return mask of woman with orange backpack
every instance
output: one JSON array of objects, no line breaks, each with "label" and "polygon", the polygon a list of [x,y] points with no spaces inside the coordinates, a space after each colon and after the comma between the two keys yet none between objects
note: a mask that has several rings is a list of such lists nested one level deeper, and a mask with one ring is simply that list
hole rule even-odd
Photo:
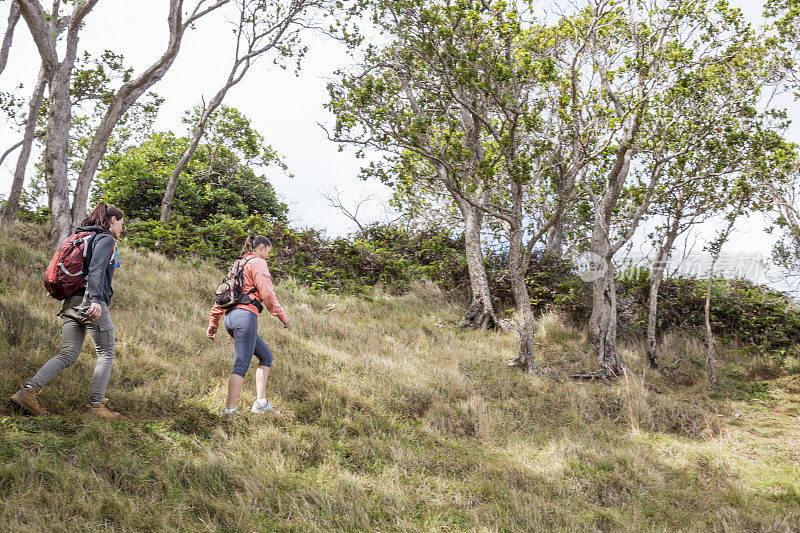
[{"label": "woman with orange backpack", "polygon": [[[259,361],[256,371],[256,388],[257,398],[251,409],[252,414],[276,413],[266,398],[266,384],[273,358],[270,349],[257,333],[257,317],[264,306],[288,328],[290,321],[275,294],[266,260],[271,251],[271,243],[267,237],[250,235],[246,240],[240,259],[233,263],[224,282],[217,291],[216,303],[211,309],[207,336],[213,340],[217,333],[220,319],[224,314],[224,325],[227,332],[234,340],[234,363],[228,386],[227,403],[221,418],[228,418],[239,414],[237,406],[246,373],[255,354]],[[225,298],[219,298],[223,286]],[[235,297],[230,297],[232,293],[236,293]]]},{"label": "woman with orange backpack", "polygon": [[[68,291],[61,294],[58,298],[64,298],[59,316],[62,320],[62,348],[60,353],[45,363],[26,385],[11,397],[11,401],[27,412],[37,415],[48,413],[37,398],[43,386],[63,370],[77,362],[87,331],[91,337],[97,351],[97,362],[94,370],[90,395],[89,412],[102,419],[119,419],[120,413],[109,410],[106,404],[105,392],[115,354],[114,326],[108,308],[113,294],[112,281],[115,270],[119,265],[116,241],[121,235],[125,215],[120,209],[100,202],[76,230],[69,248],[81,241],[81,245],[85,247],[82,271],[67,275],[79,280],[77,284],[70,282]],[[58,287],[47,286],[52,294],[57,294]],[[79,273],[85,278],[85,282],[77,278]],[[52,267],[64,268],[63,262]],[[74,237],[78,234],[83,234],[81,240]]]}]

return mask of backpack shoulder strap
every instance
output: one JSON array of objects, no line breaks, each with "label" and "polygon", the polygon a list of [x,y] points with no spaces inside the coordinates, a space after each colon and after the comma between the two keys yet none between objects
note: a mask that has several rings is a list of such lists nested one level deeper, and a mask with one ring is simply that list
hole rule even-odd
[{"label": "backpack shoulder strap", "polygon": [[88,268],[91,263],[91,259],[93,254],[97,233],[95,232],[90,232],[82,238],[84,242],[83,255],[83,272],[88,272]]},{"label": "backpack shoulder strap", "polygon": [[252,257],[242,260],[242,258],[241,258],[235,262],[237,264],[236,271],[236,275],[241,275],[243,280],[243,278],[245,265],[252,259],[254,259]]},{"label": "backpack shoulder strap", "polygon": [[[253,297],[249,298],[251,304],[255,305],[259,313],[261,313],[263,309],[263,306],[260,301]],[[244,294],[248,296],[252,295],[257,292],[257,286],[252,288]],[[250,257],[245,260],[245,264],[251,260],[256,258]],[[244,264],[242,267],[242,275],[244,272]],[[242,285],[244,284],[242,279]]]},{"label": "backpack shoulder strap", "polygon": [[114,240],[114,246],[109,256],[108,262],[110,263],[112,260],[116,251],[116,240],[110,233],[102,232],[91,232],[83,239],[86,239],[86,243],[84,247],[84,261],[87,268],[91,261],[93,253],[98,241],[103,235],[107,235]]},{"label": "backpack shoulder strap", "polygon": [[242,259],[243,258],[239,258],[231,263],[226,275],[226,280],[231,279],[238,278],[243,272],[244,263],[241,263]]},{"label": "backpack shoulder strap", "polygon": [[113,236],[107,233],[101,232],[91,232],[86,238],[86,244],[84,250],[84,257],[88,257],[90,260],[95,248],[97,244],[102,236],[107,235],[113,239]]}]

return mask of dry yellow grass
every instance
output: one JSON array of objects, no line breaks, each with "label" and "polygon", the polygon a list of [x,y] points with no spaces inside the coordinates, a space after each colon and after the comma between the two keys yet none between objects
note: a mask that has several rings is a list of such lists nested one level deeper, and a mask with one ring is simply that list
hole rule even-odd
[{"label": "dry yellow grass", "polygon": [[[677,361],[683,373],[668,380],[649,372],[642,381],[643,349],[634,342],[621,348],[632,374],[613,384],[562,382],[536,378],[507,369],[503,362],[514,354],[517,341],[508,334],[465,331],[456,327],[460,310],[431,285],[419,284],[404,296],[389,296],[377,290],[367,298],[316,293],[285,279],[276,288],[294,323],[287,332],[271,317],[261,316],[260,331],[276,355],[267,395],[282,414],[272,418],[245,417],[229,425],[218,420],[232,361],[232,343],[223,332],[213,344],[204,337],[210,295],[221,273],[207,266],[123,249],[112,311],[117,328],[118,355],[107,394],[127,419],[108,424],[86,419],[82,412],[94,359],[88,340],[79,363],[56,378],[41,395],[53,416],[32,419],[5,408],[0,415],[0,530],[349,531],[797,531],[800,525],[800,385],[790,376],[737,398],[732,380],[719,391],[707,391],[695,362],[701,347],[677,333],[668,337],[662,358]],[[42,238],[33,227],[0,233],[0,392],[5,398],[58,349],[57,303],[45,295],[39,278],[47,254],[33,245]],[[587,366],[584,333],[552,314],[540,320],[539,351],[543,361],[563,373]],[[721,369],[730,371],[750,364],[722,356]],[[242,406],[254,401],[252,375],[248,375]]]}]

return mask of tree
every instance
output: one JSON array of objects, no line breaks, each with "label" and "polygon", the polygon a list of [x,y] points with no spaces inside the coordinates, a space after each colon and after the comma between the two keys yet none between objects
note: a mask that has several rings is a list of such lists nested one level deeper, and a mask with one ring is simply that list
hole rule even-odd
[{"label": "tree", "polygon": [[[773,249],[773,260],[780,270],[780,281],[796,293],[798,292],[798,277],[800,277],[800,178],[797,145],[782,140],[781,148],[789,167],[784,181],[774,181],[767,184],[769,196],[773,203],[774,219],[775,224],[783,233]],[[766,0],[764,7],[764,13],[769,23],[766,28],[771,54],[782,63],[781,76],[775,85],[780,88],[794,90],[795,102],[798,97],[798,65],[800,49],[800,3],[796,0]],[[776,134],[782,136],[784,131],[777,129]]]},{"label": "tree", "polygon": [[[72,112],[68,145],[68,180],[72,185],[74,175],[78,173],[86,157],[86,150],[96,127],[115,91],[116,83],[129,81],[133,70],[124,66],[123,56],[107,50],[95,58],[86,51],[76,59],[72,75],[70,94]],[[25,128],[21,151],[16,166],[10,195],[3,211],[2,223],[10,223],[18,210],[33,141],[44,136],[45,130],[41,119],[47,115],[47,106],[42,104],[45,85],[45,72],[40,68],[40,77],[29,102],[29,111],[24,122]],[[135,131],[141,134],[148,131],[162,100],[155,94],[150,97],[134,104],[123,117],[111,143],[118,149]]]},{"label": "tree", "polygon": [[170,0],[170,9],[168,18],[169,42],[163,54],[143,72],[120,87],[109,103],[106,113],[98,126],[86,153],[86,158],[77,179],[72,209],[72,218],[76,220],[85,215],[88,195],[92,180],[116,125],[133,104],[166,74],[177,56],[186,30],[190,28],[201,18],[227,4],[229,0],[210,0],[206,6],[207,0],[196,0],[195,6],[184,20],[183,9],[183,0]]},{"label": "tree", "polygon": [[[174,201],[175,214],[179,220],[201,226],[218,213],[242,219],[254,214],[278,220],[285,220],[289,208],[278,197],[274,189],[265,176],[257,174],[256,169],[275,164],[283,166],[272,148],[263,146],[263,139],[237,110],[224,106],[210,117],[206,142],[198,148],[180,176]],[[129,219],[156,220],[160,218],[159,205],[169,178],[175,165],[192,141],[190,137],[177,137],[171,133],[155,133],[140,144],[108,155],[99,174],[95,200],[102,199],[123,209]]]},{"label": "tree", "polygon": [[706,248],[713,255],[706,281],[706,291],[704,307],[704,327],[706,338],[706,359],[705,363],[708,379],[712,386],[717,385],[718,381],[716,366],[716,356],[715,341],[711,321],[711,306],[712,288],[714,284],[714,269],[720,257],[722,248],[733,232],[737,219],[749,211],[757,200],[756,190],[749,186],[749,184],[741,182],[737,184],[742,188],[733,196],[734,200],[725,216],[726,225],[718,232],[717,237],[710,242]]},{"label": "tree", "polygon": [[94,135],[76,184],[72,207],[70,208],[67,164],[71,114],[70,83],[76,59],[79,36],[85,18],[96,4],[98,0],[77,0],[69,16],[63,18],[59,16],[60,0],[54,0],[49,19],[55,21],[57,29],[63,23],[66,28],[66,44],[63,55],[59,56],[57,32],[53,32],[51,24],[40,2],[33,0],[15,0],[30,31],[41,58],[46,75],[49,91],[45,148],[45,177],[47,183],[52,242],[60,242],[71,230],[73,220],[81,218],[86,210],[86,204],[92,179],[116,124],[132,104],[166,73],[177,55],[185,30],[200,18],[226,4],[229,0],[220,0],[207,6],[207,0],[199,0],[184,21],[182,0],[170,0],[168,23],[170,32],[169,44],[163,55],[139,76],[124,84],[110,101],[108,108]]},{"label": "tree", "polygon": [[[327,107],[337,116],[332,140],[361,147],[357,155],[363,156],[362,148],[383,151],[383,160],[364,169],[362,177],[374,176],[389,184],[404,183],[407,188],[417,183],[424,187],[446,191],[459,210],[464,224],[465,248],[471,288],[471,301],[465,313],[466,322],[474,327],[489,328],[496,322],[483,256],[480,233],[491,191],[489,175],[494,171],[483,142],[483,125],[479,116],[486,108],[485,95],[462,82],[457,89],[466,92],[462,103],[451,97],[447,83],[456,76],[463,76],[463,58],[458,56],[459,46],[478,46],[487,42],[489,35],[476,33],[471,45],[464,42],[470,29],[470,21],[464,15],[479,12],[471,3],[455,6],[442,6],[422,1],[374,2],[374,22],[391,37],[393,42],[382,50],[370,46],[365,49],[362,63],[356,73],[339,72],[339,82],[329,84],[330,102]],[[470,98],[471,106],[462,105]],[[476,20],[474,26],[483,24]]]},{"label": "tree", "polygon": [[19,6],[12,0],[9,13],[6,31],[1,44],[0,45],[0,74],[4,71],[8,58],[13,38],[15,28],[20,16]]},{"label": "tree", "polygon": [[[2,212],[0,223],[9,224],[15,219],[19,204],[24,184],[26,170],[35,139],[37,135],[36,129],[40,119],[40,112],[46,86],[46,71],[41,67],[36,85],[29,101],[29,109],[25,124],[24,136],[20,143],[21,149],[16,165],[10,193]],[[45,132],[40,132],[39,137],[43,136]]]},{"label": "tree", "polygon": [[[602,274],[593,283],[593,308],[589,327],[593,350],[601,368],[607,375],[619,375],[623,370],[616,349],[616,294],[612,261],[615,254],[630,241],[657,195],[669,163],[698,148],[705,139],[713,135],[720,121],[729,116],[741,116],[752,111],[751,103],[760,85],[748,86],[752,78],[741,76],[733,59],[753,38],[739,13],[722,3],[694,0],[668,0],[645,3],[600,0],[578,14],[562,21],[576,37],[576,43],[585,43],[584,50],[576,62],[577,121],[583,125],[585,152],[592,155],[585,190],[591,201],[593,224],[589,248],[601,266]],[[692,92],[705,95],[694,103],[685,97]],[[717,82],[715,76],[723,76],[726,82]]]},{"label": "tree", "polygon": [[772,249],[772,260],[779,270],[776,282],[781,283],[786,291],[797,293],[800,276],[800,172],[800,150],[796,144],[788,141],[784,138],[781,130],[770,132],[772,144],[770,151],[773,157],[763,166],[769,166],[773,178],[761,183],[764,196],[769,207],[768,211],[772,216],[773,226],[767,230],[771,233],[777,229],[781,232]]},{"label": "tree", "polygon": [[[67,236],[72,226],[72,217],[69,207],[69,189],[67,173],[67,150],[69,135],[71,102],[70,101],[70,82],[72,70],[76,59],[79,33],[83,20],[96,4],[97,0],[79,1],[75,3],[72,13],[62,21],[59,14],[60,0],[55,0],[49,18],[39,2],[34,0],[16,0],[23,18],[27,24],[39,52],[49,91],[45,153],[45,174],[47,183],[49,210],[53,243],[59,242]],[[53,22],[57,26],[64,22],[66,26],[66,47],[61,59],[57,49],[58,31],[53,32]]]},{"label": "tree", "polygon": [[192,140],[170,176],[161,205],[161,221],[167,223],[170,217],[170,213],[179,177],[202,139],[208,119],[222,103],[229,90],[243,79],[252,65],[261,57],[272,51],[278,51],[279,55],[276,61],[297,55],[301,58],[305,50],[299,44],[300,31],[313,27],[313,16],[329,4],[329,0],[288,0],[269,2],[262,0],[237,0],[236,4],[239,12],[238,21],[233,28],[236,38],[233,61],[228,76],[223,85],[199,114],[192,135]]},{"label": "tree", "polygon": [[480,242],[480,230],[484,216],[499,221],[508,242],[509,274],[519,317],[520,351],[510,364],[534,371],[538,368],[534,361],[534,318],[524,278],[535,246],[559,220],[573,196],[577,179],[586,160],[580,156],[578,137],[567,133],[563,143],[553,143],[552,134],[568,121],[562,92],[564,84],[555,66],[556,38],[551,30],[521,18],[529,6],[523,2],[460,2],[455,4],[418,1],[378,3],[376,18],[394,42],[382,50],[368,49],[360,72],[342,76],[342,82],[330,86],[331,100],[329,107],[337,116],[334,139],[390,153],[382,161],[367,168],[365,173],[411,189],[447,192],[462,213],[472,289],[471,307],[483,308],[483,316],[493,315]]},{"label": "tree", "polygon": [[785,182],[785,176],[791,167],[793,158],[786,156],[791,152],[779,136],[763,127],[771,126],[769,118],[773,113],[753,114],[748,117],[731,115],[718,124],[718,134],[705,139],[696,149],[670,162],[665,169],[665,185],[653,203],[652,214],[661,221],[651,236],[656,247],[656,254],[651,273],[648,308],[647,347],[647,359],[652,368],[658,368],[656,331],[657,325],[659,289],[664,276],[668,260],[677,238],[713,217],[724,215],[728,229],[719,235],[710,246],[714,264],[718,259],[722,244],[727,240],[737,219],[749,212],[766,208],[765,200],[769,190],[774,190],[774,185]]}]

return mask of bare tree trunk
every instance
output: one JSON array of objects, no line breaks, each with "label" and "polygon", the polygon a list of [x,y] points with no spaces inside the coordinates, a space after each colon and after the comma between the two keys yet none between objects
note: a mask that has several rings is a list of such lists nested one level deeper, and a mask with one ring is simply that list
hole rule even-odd
[{"label": "bare tree trunk", "polygon": [[545,248],[544,255],[551,258],[558,259],[563,258],[563,243],[565,232],[565,217],[561,215],[548,232],[547,244]]},{"label": "bare tree trunk", "polygon": [[613,256],[609,240],[608,230],[611,218],[611,210],[605,208],[610,201],[608,196],[602,205],[597,207],[590,248],[593,255],[595,272],[594,272],[592,310],[589,327],[589,335],[592,349],[600,367],[606,374],[617,376],[621,374],[622,369],[618,359],[616,343],[617,309],[616,293],[611,260]]},{"label": "bare tree trunk", "polygon": [[49,88],[49,94],[45,151],[45,178],[47,183],[51,238],[55,246],[72,231],[72,217],[69,200],[68,163],[68,149],[71,113],[71,99],[70,94],[71,76],[76,58],[79,35],[83,20],[96,4],[98,0],[87,0],[75,3],[73,10],[68,20],[66,44],[63,59],[59,61],[56,45],[56,38],[59,32],[59,0],[54,0],[52,11],[48,18],[39,2],[34,0],[17,0],[16,2],[33,38],[39,52]]},{"label": "bare tree trunk", "polygon": [[660,288],[667,265],[667,261],[677,235],[677,229],[670,228],[665,240],[659,248],[657,254],[651,273],[651,278],[649,290],[647,336],[647,360],[650,367],[654,369],[658,369],[657,354],[657,341],[656,337],[658,306],[658,297]]},{"label": "bare tree trunk", "polygon": [[199,123],[195,128],[192,141],[180,158],[179,162],[173,170],[167,183],[165,193],[162,201],[160,219],[165,224],[169,222],[172,206],[177,188],[178,180],[181,172],[185,169],[196,150],[203,132],[205,124],[205,120],[201,118],[203,124],[202,128]]},{"label": "bare tree trunk", "polygon": [[[593,285],[593,298],[589,329],[590,341],[600,367],[606,374],[615,377],[621,375],[623,369],[618,357],[616,341],[617,337],[617,303],[612,262],[614,254],[632,234],[649,200],[649,192],[646,200],[638,209],[628,234],[619,239],[612,246],[610,230],[613,218],[613,209],[618,200],[629,171],[634,151],[630,144],[638,129],[638,118],[627,135],[629,139],[617,149],[616,161],[608,176],[608,184],[601,199],[594,196],[595,212],[590,249],[602,270]],[[651,179],[649,191],[652,191],[655,181]]]},{"label": "bare tree trunk", "polygon": [[112,132],[124,113],[135,103],[137,99],[164,76],[171,66],[179,51],[185,30],[199,18],[226,4],[230,0],[219,0],[207,8],[200,10],[203,2],[199,2],[193,13],[185,22],[182,18],[182,0],[170,0],[170,9],[168,20],[170,35],[167,48],[162,56],[138,77],[123,85],[114,96],[97,130],[87,151],[86,157],[77,181],[71,212],[73,217],[77,219],[85,216],[90,187],[100,161],[105,152]]},{"label": "bare tree trunk", "polygon": [[165,224],[169,222],[172,206],[177,188],[178,180],[181,174],[188,164],[196,150],[204,133],[206,124],[212,113],[219,107],[231,85],[227,85],[217,93],[206,108],[203,111],[193,131],[192,141],[185,151],[168,179],[164,196],[162,200],[160,220]]},{"label": "bare tree trunk", "polygon": [[594,269],[592,312],[589,325],[589,336],[593,351],[600,367],[606,374],[617,376],[621,374],[622,369],[618,359],[616,348],[617,302],[611,260],[612,256],[608,233],[611,216],[611,210],[605,208],[609,202],[608,196],[602,205],[596,207],[595,221],[592,234],[590,249],[593,255]]},{"label": "bare tree trunk", "polygon": [[542,367],[534,362],[535,348],[535,319],[531,304],[530,297],[524,277],[528,267],[523,245],[522,186],[515,181],[511,186],[512,200],[513,204],[512,215],[514,221],[511,225],[509,235],[509,271],[513,293],[520,323],[519,328],[520,343],[517,357],[508,362],[509,366],[517,366],[533,373],[539,373]]},{"label": "bare tree trunk", "polygon": [[71,120],[71,76],[77,54],[78,32],[81,24],[80,20],[72,19],[69,25],[65,55],[62,61],[53,69],[48,83],[49,91],[45,153],[45,175],[47,183],[51,238],[52,244],[56,245],[65,239],[72,231],[73,221],[70,209],[70,196],[68,176],[68,151]]},{"label": "bare tree trunk", "polygon": [[20,17],[19,7],[15,0],[12,0],[9,13],[7,29],[6,29],[0,50],[0,73],[2,73],[7,63],[9,53],[13,38],[14,29]]},{"label": "bare tree trunk", "polygon": [[475,329],[488,329],[496,326],[495,312],[492,304],[488,278],[486,270],[480,235],[484,216],[484,212],[466,202],[457,202],[462,212],[465,223],[465,251],[471,290],[471,301],[465,313],[466,325]]},{"label": "bare tree trunk", "polygon": [[72,218],[69,206],[68,157],[68,146],[71,116],[70,79],[74,58],[73,54],[72,61],[64,60],[59,66],[50,83],[45,150],[45,175],[47,186],[52,244],[57,245],[69,235],[72,229]]},{"label": "bare tree trunk", "polygon": [[717,380],[715,346],[713,333],[710,318],[710,309],[711,291],[713,280],[713,264],[716,259],[712,263],[711,272],[707,280],[707,286],[704,310],[704,323],[707,342],[706,367],[709,379],[712,385],[717,385]]},{"label": "bare tree trunk", "polygon": [[617,306],[616,291],[613,276],[613,268],[610,261],[606,260],[606,269],[602,276],[594,281],[593,298],[593,310],[590,322],[590,335],[593,347],[600,368],[608,375],[618,376],[622,374],[623,369],[617,353]]},{"label": "bare tree trunk", "polygon": [[658,306],[658,296],[660,287],[663,277],[664,268],[659,266],[659,259],[657,259],[652,271],[650,276],[652,276],[649,289],[648,312],[647,337],[647,360],[650,367],[654,369],[658,369],[657,354],[657,343],[656,334]]},{"label": "bare tree trunk", "polygon": [[2,214],[2,223],[8,224],[13,221],[19,208],[19,204],[24,184],[25,175],[33,144],[36,134],[36,129],[46,84],[46,71],[42,65],[36,86],[30,100],[24,136],[22,143],[22,148],[17,161],[10,195]]},{"label": "bare tree trunk", "polygon": [[514,229],[509,257],[509,266],[512,289],[520,322],[519,329],[520,342],[517,358],[509,362],[509,366],[518,366],[530,372],[537,372],[540,367],[534,362],[535,348],[535,320],[527,287],[525,283],[521,259],[522,253],[521,249],[522,241],[520,229]]}]

